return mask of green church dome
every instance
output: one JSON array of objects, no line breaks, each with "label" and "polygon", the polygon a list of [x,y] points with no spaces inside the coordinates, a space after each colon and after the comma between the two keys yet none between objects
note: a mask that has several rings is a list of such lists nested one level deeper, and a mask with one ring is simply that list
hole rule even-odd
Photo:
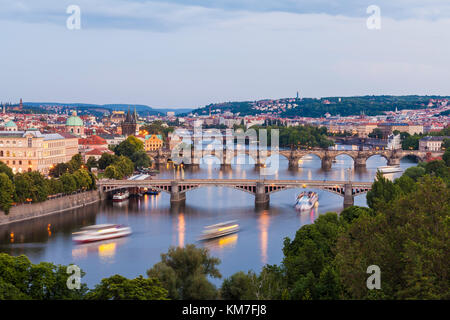
[{"label": "green church dome", "polygon": [[5,124],[5,127],[17,127],[17,125],[11,120],[9,121]]},{"label": "green church dome", "polygon": [[84,125],[82,119],[76,115],[76,112],[74,112],[72,116],[68,118],[66,122],[66,126],[82,126]]}]

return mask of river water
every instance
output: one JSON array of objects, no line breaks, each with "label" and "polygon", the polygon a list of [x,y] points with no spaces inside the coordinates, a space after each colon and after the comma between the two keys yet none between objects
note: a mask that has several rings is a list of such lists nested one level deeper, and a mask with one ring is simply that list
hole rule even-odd
[{"label": "river water", "polygon": [[[209,187],[188,191],[185,208],[170,208],[170,195],[163,193],[134,198],[121,203],[106,201],[83,208],[0,227],[0,251],[15,255],[26,254],[33,263],[45,261],[61,264],[73,263],[81,267],[86,274],[82,281],[91,288],[103,278],[118,274],[131,278],[142,274],[160,260],[160,254],[166,252],[170,246],[182,246],[192,243],[209,249],[212,256],[222,259],[219,268],[224,278],[236,272],[252,270],[259,272],[264,264],[279,264],[282,260],[283,241],[285,237],[294,238],[297,230],[303,225],[312,223],[320,214],[331,211],[341,212],[343,204],[343,197],[318,189],[319,206],[309,212],[298,213],[294,208],[295,197],[301,189],[290,189],[272,194],[270,198],[270,207],[266,210],[254,209],[254,196],[234,189],[222,187]],[[340,180],[373,181],[377,167],[386,165],[386,160],[378,155],[368,159],[366,169],[353,170],[353,159],[345,155],[340,155],[329,171],[322,171],[320,159],[314,156],[302,159],[298,169],[288,169],[288,159],[282,158],[276,175],[265,177],[271,179]],[[259,171],[251,164],[233,164],[231,169],[224,171],[210,159],[205,159],[198,169],[175,170],[170,167],[163,168],[157,177],[166,178],[181,177],[187,178],[257,179],[261,178]],[[89,244],[79,245],[72,243],[72,233],[84,226],[100,223],[116,223],[129,225],[134,232],[130,237]],[[203,227],[229,220],[238,220],[241,228],[239,233],[208,242],[198,242],[197,237],[201,234]],[[403,170],[416,164],[411,160],[403,158],[400,165]],[[355,197],[355,205],[366,206],[365,194]],[[222,279],[213,279],[215,285],[220,285]],[[402,173],[395,173],[390,178],[398,177]]]}]

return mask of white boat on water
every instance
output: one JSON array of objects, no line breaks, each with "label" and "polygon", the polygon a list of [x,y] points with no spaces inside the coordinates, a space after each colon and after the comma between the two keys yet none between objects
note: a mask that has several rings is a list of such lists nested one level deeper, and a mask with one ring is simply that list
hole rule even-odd
[{"label": "white boat on water", "polygon": [[312,191],[308,191],[310,192],[303,192],[298,195],[297,196],[295,207],[298,210],[304,211],[313,208],[316,204],[318,200],[318,194]]},{"label": "white boat on water", "polygon": [[403,170],[399,167],[401,166],[381,166],[377,168],[377,170],[383,173],[393,173],[400,172]]},{"label": "white boat on water", "polygon": [[123,237],[130,235],[132,232],[130,227],[122,225],[114,224],[99,224],[81,228],[79,232],[73,232],[73,241],[77,243],[85,243],[105,240]]},{"label": "white boat on water", "polygon": [[240,230],[238,222],[234,220],[207,226],[205,227],[203,232],[199,239],[200,240],[205,240],[212,239],[238,232]]},{"label": "white boat on water", "polygon": [[120,192],[113,195],[113,200],[114,202],[118,202],[123,201],[129,198],[129,192],[127,191],[123,192]]}]

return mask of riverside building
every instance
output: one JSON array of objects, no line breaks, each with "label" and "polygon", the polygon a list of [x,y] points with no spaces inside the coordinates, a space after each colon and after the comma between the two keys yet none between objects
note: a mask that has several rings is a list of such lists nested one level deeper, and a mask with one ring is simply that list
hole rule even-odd
[{"label": "riverside building", "polygon": [[69,161],[73,155],[78,154],[78,138],[72,135],[65,133],[63,135],[55,133],[49,134],[44,134],[36,130],[30,130],[26,131],[0,131],[0,160],[11,168],[14,173],[19,173],[27,171],[38,171],[42,173],[47,174],[50,168],[59,163],[63,163]]}]

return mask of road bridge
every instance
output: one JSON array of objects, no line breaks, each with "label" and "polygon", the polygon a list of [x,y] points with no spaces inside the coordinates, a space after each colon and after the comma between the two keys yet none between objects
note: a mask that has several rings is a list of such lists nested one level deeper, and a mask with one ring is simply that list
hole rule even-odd
[{"label": "road bridge", "polygon": [[334,193],[344,198],[344,208],[353,205],[355,196],[366,193],[371,190],[372,182],[333,181],[317,180],[279,180],[233,179],[176,179],[157,179],[135,180],[122,180],[102,179],[97,183],[101,193],[104,193],[126,188],[149,188],[161,191],[170,194],[170,198],[171,204],[181,204],[185,203],[187,192],[193,190],[203,187],[208,187],[212,186],[219,187],[228,187],[249,193],[255,196],[255,206],[259,207],[268,205],[270,201],[270,194],[281,191],[294,188],[310,188],[319,189]]}]

